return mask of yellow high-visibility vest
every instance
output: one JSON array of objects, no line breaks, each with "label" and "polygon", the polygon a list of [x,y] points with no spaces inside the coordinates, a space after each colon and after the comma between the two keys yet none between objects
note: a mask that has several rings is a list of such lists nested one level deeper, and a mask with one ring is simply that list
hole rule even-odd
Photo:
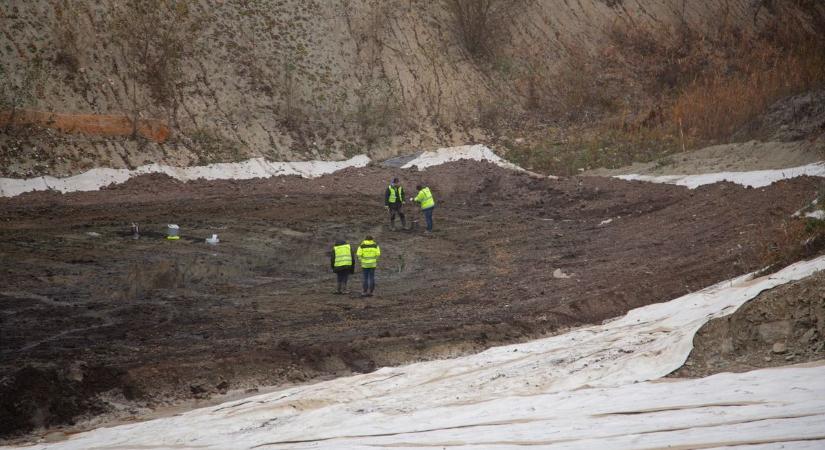
[{"label": "yellow high-visibility vest", "polygon": [[353,264],[350,245],[348,244],[343,244],[334,246],[334,251],[335,257],[334,266],[335,268],[339,267],[352,266]]},{"label": "yellow high-visibility vest", "polygon": [[389,191],[388,203],[393,204],[397,202],[403,202],[403,197],[404,193],[403,188],[404,187],[391,185],[388,187]]},{"label": "yellow high-visibility vest", "polygon": [[414,199],[414,201],[419,202],[421,206],[421,209],[427,209],[435,206],[435,202],[432,195],[431,190],[427,187],[423,187],[418,193]]},{"label": "yellow high-visibility vest", "polygon": [[377,267],[378,259],[381,253],[377,244],[373,241],[369,240],[364,240],[357,250],[356,254],[358,258],[362,268],[368,269]]}]

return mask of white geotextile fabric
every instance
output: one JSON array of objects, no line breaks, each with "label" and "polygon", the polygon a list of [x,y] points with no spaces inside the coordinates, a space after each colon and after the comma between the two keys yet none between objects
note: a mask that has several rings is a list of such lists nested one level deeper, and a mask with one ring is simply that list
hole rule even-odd
[{"label": "white geotextile fabric", "polygon": [[742,172],[723,172],[689,175],[669,175],[657,176],[632,174],[615,176],[615,178],[631,181],[644,181],[648,182],[672,184],[683,186],[693,189],[703,185],[726,181],[750,187],[764,187],[781,180],[802,176],[808,176],[825,177],[825,163],[820,162],[802,166],[784,169],[750,171]]},{"label": "white geotextile fabric", "polygon": [[443,164],[449,162],[464,160],[487,161],[504,168],[520,171],[524,171],[522,168],[501,158],[486,146],[479,144],[474,145],[470,145],[442,148],[432,151],[427,151],[423,152],[414,159],[401,166],[403,169],[415,167],[422,169]]},{"label": "white geotextile fabric", "polygon": [[35,446],[39,449],[129,448],[315,448],[334,449],[466,447],[484,449],[523,448],[527,446],[570,449],[644,449],[672,446],[711,448],[746,444],[758,448],[822,448],[825,444],[825,365],[762,370],[739,374],[722,374],[698,380],[656,380],[681,366],[691,350],[694,333],[710,319],[727,315],[765,289],[803,278],[825,268],[825,256],[814,260],[798,263],[770,276],[753,279],[746,275],[667,302],[639,308],[618,319],[528,343],[493,348],[478,354],[454,359],[418,363],[269,393],[151,421],[95,430],[56,444]]},{"label": "white geotextile fabric", "polygon": [[105,168],[96,168],[75,176],[64,178],[45,176],[28,179],[0,178],[0,197],[12,197],[26,192],[44,190],[55,190],[60,192],[89,191],[96,190],[113,183],[122,183],[135,176],[156,173],[165,174],[182,181],[201,179],[209,180],[266,178],[285,175],[297,175],[309,178],[317,177],[350,167],[364,167],[371,161],[366,155],[359,155],[345,161],[272,162],[262,158],[256,158],[237,163],[218,163],[205,166],[178,167],[158,164],[152,164],[141,166],[134,170]]},{"label": "white geotextile fabric", "polygon": [[[75,176],[64,178],[44,176],[27,179],[0,178],[0,197],[13,197],[29,191],[53,190],[61,192],[88,191],[96,190],[113,183],[122,183],[135,176],[154,173],[161,173],[182,181],[201,179],[213,180],[224,179],[234,179],[238,180],[286,175],[297,175],[309,178],[317,177],[350,167],[365,167],[371,160],[363,154],[344,161],[270,162],[263,158],[256,158],[237,163],[219,163],[203,166],[179,167],[155,164],[141,166],[134,170],[103,168],[96,168]],[[460,160],[488,161],[501,167],[519,171],[524,171],[520,167],[501,158],[484,145],[468,145],[438,149],[434,151],[425,151],[401,167],[408,168],[415,166],[421,169]]]}]

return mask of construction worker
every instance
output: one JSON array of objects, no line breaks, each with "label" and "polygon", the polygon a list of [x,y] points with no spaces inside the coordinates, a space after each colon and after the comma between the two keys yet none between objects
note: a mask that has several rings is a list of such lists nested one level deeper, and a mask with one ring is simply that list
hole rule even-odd
[{"label": "construction worker", "polygon": [[337,276],[337,289],[335,294],[345,294],[349,275],[354,272],[354,262],[355,258],[352,249],[351,245],[342,239],[339,239],[335,241],[331,255],[331,266],[333,271]]},{"label": "construction worker", "polygon": [[395,216],[399,215],[402,229],[406,228],[405,219],[405,215],[402,210],[404,202],[404,189],[399,183],[398,178],[393,178],[385,192],[385,205],[390,215],[390,229],[395,231]]},{"label": "construction worker", "polygon": [[418,191],[417,195],[410,200],[420,204],[421,209],[425,216],[426,224],[426,233],[431,233],[433,228],[433,221],[432,216],[435,203],[432,193],[429,187],[419,185],[415,186]]},{"label": "construction worker", "polygon": [[368,235],[357,249],[356,254],[362,269],[363,277],[363,290],[362,297],[372,297],[375,286],[375,270],[377,266],[378,260],[381,253],[379,247],[373,239],[373,237]]}]

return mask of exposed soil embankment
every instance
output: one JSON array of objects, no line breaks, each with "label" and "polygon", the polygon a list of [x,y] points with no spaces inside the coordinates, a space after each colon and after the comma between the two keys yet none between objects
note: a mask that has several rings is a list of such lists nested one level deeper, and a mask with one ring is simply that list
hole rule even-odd
[{"label": "exposed soil embankment", "polygon": [[819,273],[809,278],[778,287],[757,297],[729,316],[713,320],[701,328],[694,340],[694,349],[683,367],[671,374],[677,377],[702,377],[721,372],[742,372],[761,368],[816,361],[825,359],[825,274]]},{"label": "exposed soil embankment", "polygon": [[33,126],[43,128],[49,128],[65,133],[77,133],[92,136],[110,137],[139,135],[153,142],[164,143],[169,136],[171,131],[167,124],[162,121],[154,119],[137,119],[137,123],[131,118],[123,115],[103,114],[75,114],[28,110],[19,110],[11,112],[0,112],[0,127],[13,127],[17,128]]},{"label": "exposed soil embankment", "polygon": [[[223,0],[219,2],[129,2],[14,0],[0,2],[5,33],[0,33],[0,104],[3,108],[123,114],[164,119],[175,133],[165,144],[112,137],[65,136],[60,133],[0,133],[0,175],[15,177],[75,174],[96,166],[125,167],[153,162],[182,165],[231,162],[259,156],[277,160],[344,159],[363,152],[378,160],[427,148],[482,142],[508,152],[525,167],[556,174],[578,174],[578,168],[614,167],[706,143],[766,139],[779,124],[782,139],[804,139],[821,124],[816,95],[794,101],[799,115],[767,110],[772,103],[788,96],[823,88],[821,35],[825,29],[825,5],[816,1],[668,0],[487,1],[478,9],[473,1],[335,0]],[[733,140],[730,135],[747,125]]]},{"label": "exposed soil embankment", "polygon": [[[419,172],[375,167],[348,169],[312,180],[284,177],[263,180],[179,182],[161,175],[140,177],[102,191],[70,194],[38,192],[0,200],[0,276],[5,280],[0,291],[0,396],[5,400],[0,433],[7,435],[69,422],[116,406],[120,417],[139,414],[141,407],[239,389],[366,371],[425,358],[452,356],[503,343],[524,340],[580,324],[595,323],[643,305],[664,301],[762,267],[760,243],[766,234],[815,197],[819,181],[802,177],[755,190],[725,183],[692,189],[603,178],[543,179],[477,162],[456,162]],[[327,252],[337,237],[356,244],[370,233],[382,248],[375,298],[336,295]],[[397,175],[410,192],[419,181],[431,185],[437,201],[434,235],[388,231],[382,201],[387,181]],[[162,238],[167,223],[180,224],[183,238],[175,243]],[[112,371],[115,385],[93,383],[99,367]],[[215,233],[222,239],[218,246],[208,246],[202,240]],[[140,223],[142,238],[132,239],[130,223]],[[349,288],[357,292],[361,276],[357,273]],[[408,220],[420,214],[408,206]]]}]

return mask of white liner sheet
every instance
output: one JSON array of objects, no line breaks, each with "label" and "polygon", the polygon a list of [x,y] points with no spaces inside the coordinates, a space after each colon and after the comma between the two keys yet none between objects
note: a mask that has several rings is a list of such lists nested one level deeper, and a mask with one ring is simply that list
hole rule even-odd
[{"label": "white liner sheet", "polygon": [[525,170],[520,167],[507,161],[495,154],[492,150],[485,146],[480,144],[441,148],[434,151],[427,151],[423,152],[414,159],[401,166],[403,169],[417,167],[419,170],[449,162],[464,160],[487,161],[504,168],[520,171]]},{"label": "white liner sheet", "polygon": [[825,177],[825,163],[821,162],[802,166],[784,169],[737,172],[723,172],[689,175],[671,175],[657,176],[632,174],[615,176],[615,178],[631,181],[641,181],[679,185],[694,189],[700,186],[726,181],[750,187],[764,187],[781,180],[802,176]]},{"label": "white liner sheet", "polygon": [[622,318],[528,343],[493,348],[478,354],[454,359],[419,363],[278,391],[157,420],[94,430],[61,443],[35,446],[39,449],[135,448],[259,448],[302,449],[447,448],[512,449],[528,447],[570,449],[725,448],[782,448],[805,449],[825,447],[825,365],[761,370],[740,374],[723,374],[695,380],[656,380],[681,366],[691,350],[694,333],[710,319],[727,315],[766,289],[806,277],[825,268],[825,256],[796,264],[768,277],[743,276],[667,302],[634,309]]},{"label": "white liner sheet", "polygon": [[309,178],[317,177],[350,167],[364,167],[371,161],[366,155],[359,155],[345,161],[272,162],[262,158],[256,158],[237,163],[218,163],[205,166],[178,167],[158,164],[143,165],[134,170],[105,168],[96,168],[75,176],[64,178],[45,176],[28,179],[0,178],[0,197],[13,197],[29,191],[54,190],[64,193],[78,191],[93,191],[114,183],[123,183],[132,177],[155,173],[165,174],[178,180],[185,181],[200,179],[212,180],[233,179],[240,180],[288,175],[296,175]]}]

